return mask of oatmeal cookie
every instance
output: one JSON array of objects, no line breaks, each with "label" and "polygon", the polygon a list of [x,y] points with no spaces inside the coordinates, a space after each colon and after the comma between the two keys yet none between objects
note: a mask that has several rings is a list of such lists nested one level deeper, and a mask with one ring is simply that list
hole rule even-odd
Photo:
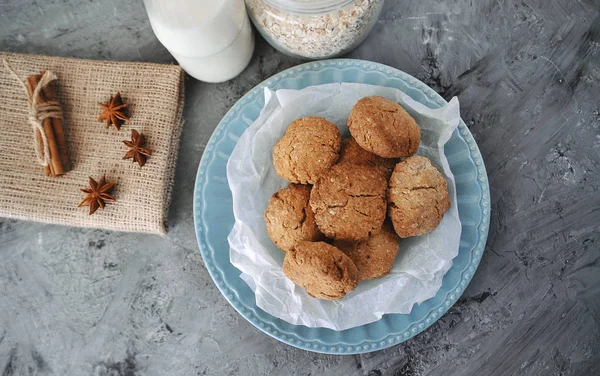
[{"label": "oatmeal cookie", "polygon": [[275,145],[272,153],[275,170],[280,177],[293,183],[312,184],[338,160],[341,143],[341,135],[336,125],[320,117],[306,117],[296,120],[289,125],[284,136]]},{"label": "oatmeal cookie", "polygon": [[358,277],[360,281],[377,278],[386,275],[390,272],[400,248],[399,245],[399,240],[390,223],[387,220],[379,233],[370,237],[364,241],[358,242],[340,241],[336,240],[333,244],[345,253],[354,263],[358,270]]},{"label": "oatmeal cookie", "polygon": [[347,123],[351,134],[362,148],[384,158],[396,158],[414,155],[418,150],[421,138],[420,129],[416,122],[399,104],[379,96],[362,97],[353,107]]},{"label": "oatmeal cookie", "polygon": [[389,182],[388,200],[389,214],[396,232],[401,238],[423,235],[432,231],[438,226],[444,215],[450,207],[450,199],[446,180],[428,158],[420,156],[413,156],[399,163],[395,168]]},{"label": "oatmeal cookie", "polygon": [[283,264],[283,270],[286,276],[294,283],[304,288],[310,296],[321,299],[334,300],[341,299],[348,293],[355,289],[358,283],[358,270],[350,258],[337,248],[324,242],[312,242],[300,241],[286,254]]},{"label": "oatmeal cookie", "polygon": [[290,250],[295,243],[299,241],[316,241],[321,240],[325,237],[319,230],[315,222],[314,215],[308,203],[311,190],[310,186],[304,185],[290,184],[289,186],[277,192],[271,197],[264,215],[266,224],[266,229],[269,236],[278,248],[286,252]]},{"label": "oatmeal cookie", "polygon": [[355,164],[362,164],[377,168],[388,178],[389,178],[395,166],[399,161],[399,159],[388,159],[380,157],[366,150],[359,146],[355,139],[351,137],[343,140],[338,163],[347,162]]},{"label": "oatmeal cookie", "polygon": [[347,162],[332,166],[330,171],[319,179],[311,191],[310,205],[315,215],[316,222],[320,230],[328,237],[343,240],[361,241],[379,232],[386,216],[386,199],[387,181],[384,175],[376,168],[363,165],[355,165]]}]

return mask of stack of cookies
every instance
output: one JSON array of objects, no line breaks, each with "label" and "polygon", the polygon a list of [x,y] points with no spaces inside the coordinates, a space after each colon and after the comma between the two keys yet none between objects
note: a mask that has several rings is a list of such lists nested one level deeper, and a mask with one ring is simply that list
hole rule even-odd
[{"label": "stack of cookies", "polygon": [[400,248],[399,239],[426,234],[435,229],[450,206],[450,202],[446,180],[428,158],[414,155],[419,148],[421,137],[419,125],[400,105],[382,97],[374,96],[360,99],[354,106],[347,121],[352,138],[343,140],[337,126],[321,117],[306,117],[294,121],[273,149],[273,162],[277,174],[291,184],[275,193],[270,200],[265,213],[267,233],[277,247],[286,253],[282,269],[290,280],[302,287],[313,297],[330,300],[340,299],[355,288],[360,281],[377,278],[389,274]]}]

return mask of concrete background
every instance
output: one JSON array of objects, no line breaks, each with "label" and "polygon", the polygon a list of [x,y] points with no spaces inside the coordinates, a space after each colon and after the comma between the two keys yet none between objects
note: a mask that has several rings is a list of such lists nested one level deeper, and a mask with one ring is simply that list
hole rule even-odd
[{"label": "concrete background", "polygon": [[[185,119],[170,218],[171,229],[167,238],[55,226],[0,219],[0,371],[2,375],[345,375],[597,375],[600,371],[600,90],[600,3],[596,0],[404,0],[388,1],[373,32],[349,57],[372,60],[396,67],[423,80],[448,99],[456,95],[462,103],[462,116],[478,142],[488,169],[493,205],[489,239],[480,267],[465,294],[449,312],[421,335],[398,346],[366,355],[348,356],[318,355],[284,345],[255,329],[235,312],[215,288],[200,258],[193,229],[192,198],[195,172],[207,140],[222,116],[239,97],[264,79],[299,62],[278,53],[259,38],[251,64],[237,79],[221,84],[207,84],[187,79]],[[152,34],[141,1],[38,1],[1,0],[0,5],[0,50],[87,58],[170,63],[174,61]]]}]

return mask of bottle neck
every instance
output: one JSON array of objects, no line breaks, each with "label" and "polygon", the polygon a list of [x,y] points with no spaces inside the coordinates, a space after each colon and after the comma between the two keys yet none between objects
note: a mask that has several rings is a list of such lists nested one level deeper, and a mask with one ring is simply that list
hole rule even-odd
[{"label": "bottle neck", "polygon": [[314,14],[327,13],[338,10],[343,7],[361,0],[262,0],[267,4],[277,9],[291,13],[308,14]]}]

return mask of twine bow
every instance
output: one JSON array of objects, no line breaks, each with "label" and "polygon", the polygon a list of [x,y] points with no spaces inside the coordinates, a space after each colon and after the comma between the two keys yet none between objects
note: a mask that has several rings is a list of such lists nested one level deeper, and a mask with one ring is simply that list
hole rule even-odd
[{"label": "twine bow", "polygon": [[[55,101],[49,101],[45,103],[38,103],[40,91],[48,85],[51,81],[57,80],[57,76],[53,73],[49,71],[45,72],[36,86],[30,97],[27,87],[17,74],[12,70],[7,61],[3,59],[4,66],[23,88],[29,99],[28,104],[28,123],[32,126],[34,138],[34,146],[38,162],[43,166],[48,166],[50,163],[50,154],[47,137],[42,124],[43,120],[50,118],[63,119],[62,109],[59,102]],[[39,132],[40,138],[37,137],[37,132]]]}]

